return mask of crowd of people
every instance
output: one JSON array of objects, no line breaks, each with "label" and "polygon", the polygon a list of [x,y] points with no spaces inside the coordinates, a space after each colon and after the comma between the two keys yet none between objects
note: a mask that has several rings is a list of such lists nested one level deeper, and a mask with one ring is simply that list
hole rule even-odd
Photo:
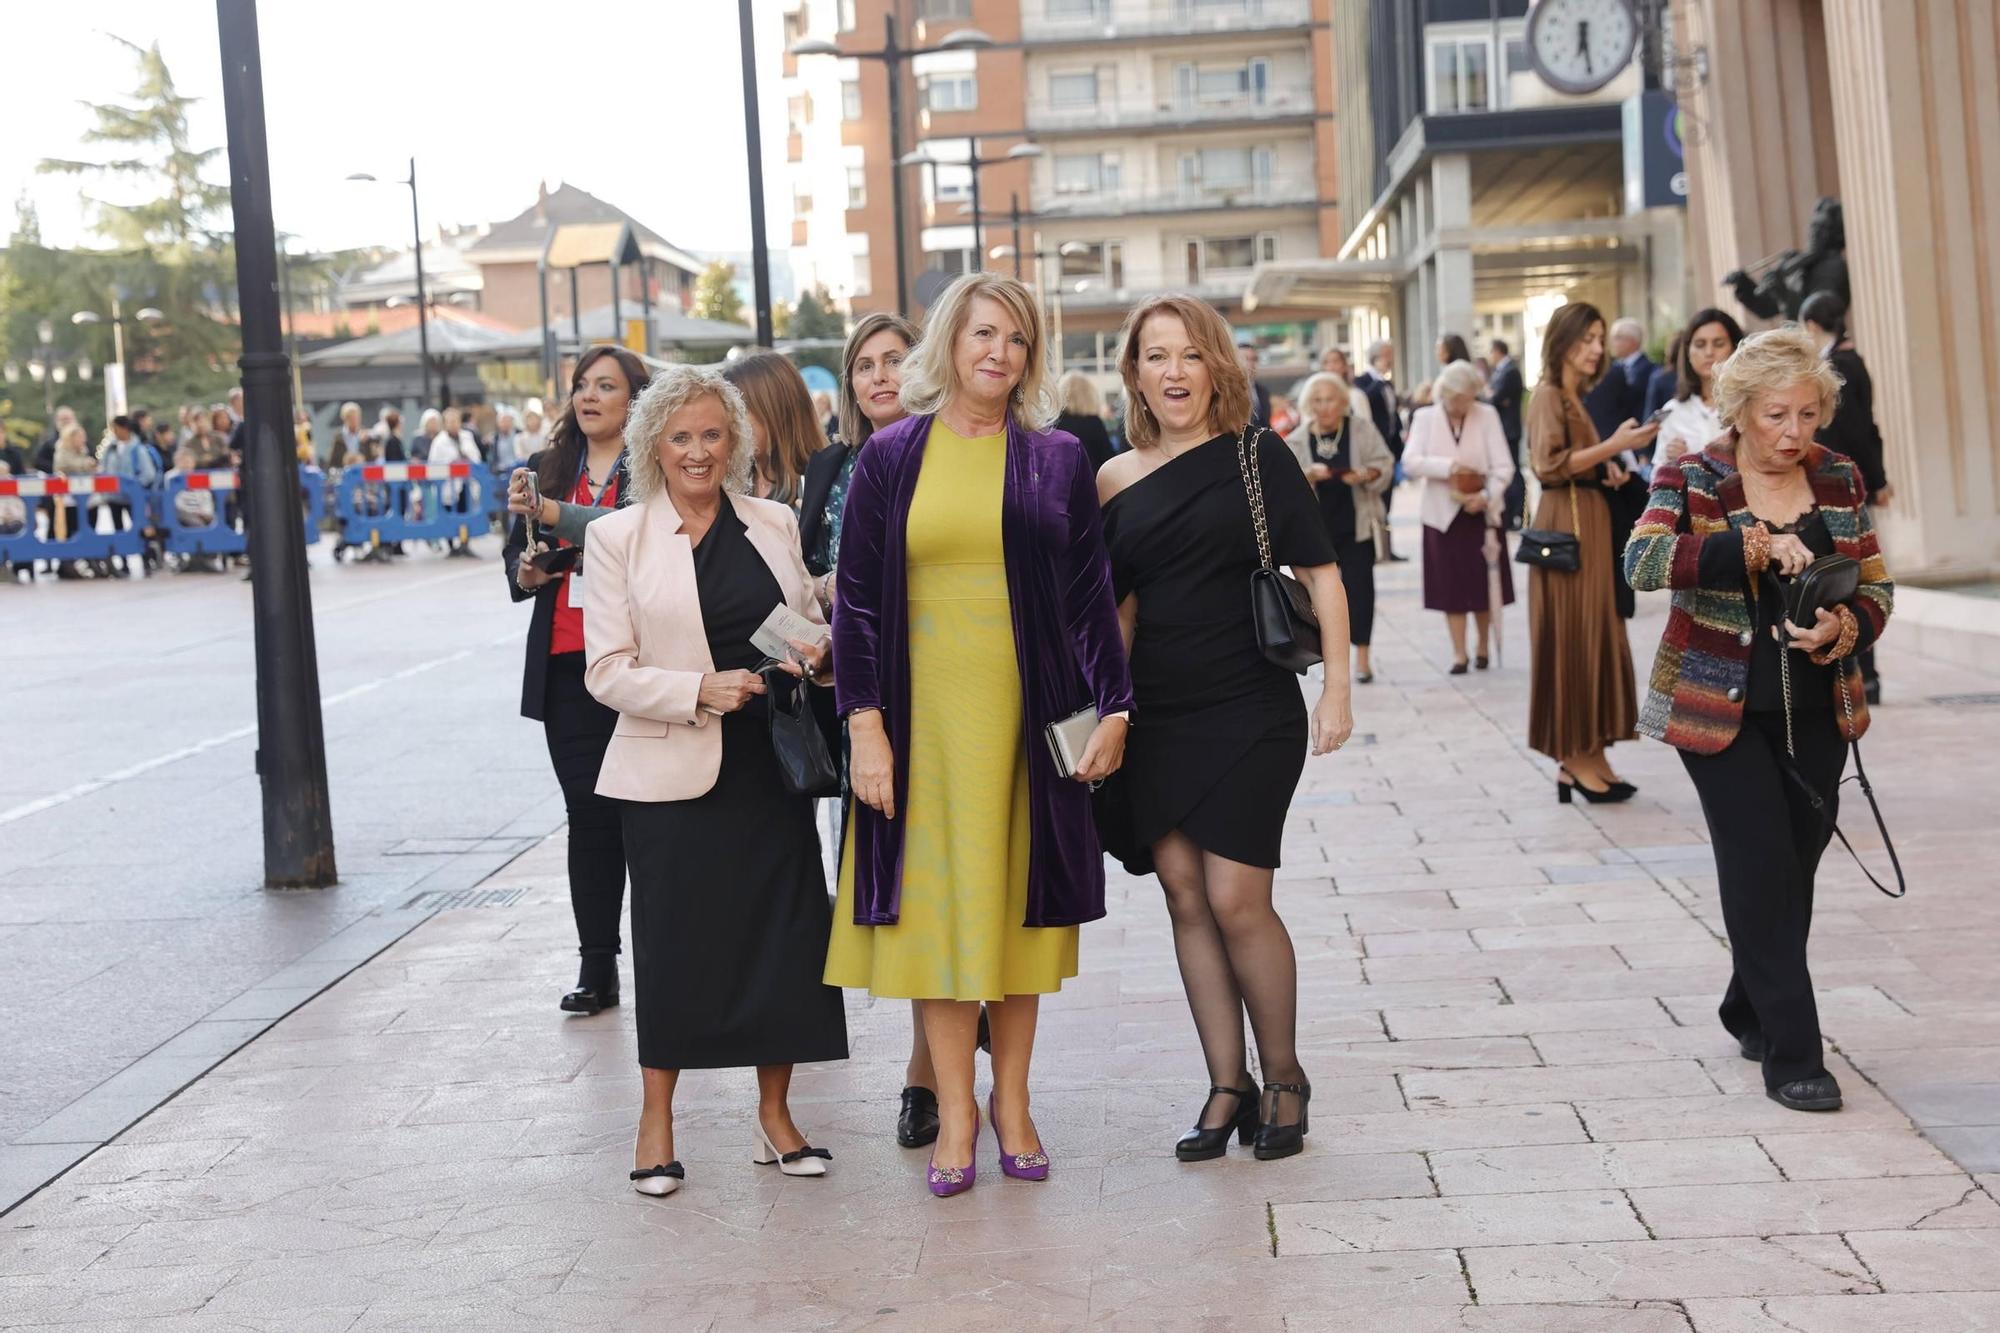
[{"label": "crowd of people", "polygon": [[[845,345],[838,404],[816,404],[792,364],[774,355],[655,372],[615,347],[582,358],[562,417],[510,486],[506,572],[514,597],[532,602],[521,711],[541,721],[567,804],[581,975],[560,1007],[586,1016],[621,1003],[619,916],[628,879],[641,1093],[631,1184],[651,1196],[682,1187],[673,1102],[682,1069],[755,1066],[752,1159],[792,1175],[825,1175],[833,1157],[792,1114],[792,1067],[847,1055],[841,988],[912,1002],[912,1036],[894,1132],[903,1147],[931,1149],[926,1183],[941,1198],[973,1188],[987,1125],[1005,1176],[1046,1180],[1056,1156],[1033,1119],[1031,1073],[1040,1001],[1078,973],[1080,929],[1105,915],[1104,852],[1158,883],[1210,1088],[1175,1156],[1209,1161],[1236,1142],[1266,1161],[1301,1152],[1310,1124],[1293,944],[1271,895],[1285,819],[1308,755],[1337,752],[1353,729],[1351,684],[1368,682],[1375,561],[1389,555],[1384,497],[1400,472],[1421,485],[1424,604],[1446,617],[1455,673],[1489,668],[1496,614],[1515,597],[1509,545],[1528,566],[1530,745],[1554,761],[1559,799],[1614,804],[1633,795],[1608,762],[1609,746],[1645,733],[1679,748],[1711,824],[1734,963],[1720,1018],[1783,1106],[1825,1111],[1841,1101],[1823,1062],[1804,951],[1825,803],[1867,715],[1859,659],[1884,628],[1892,593],[1868,516],[1866,468],[1815,439],[1853,405],[1838,322],[1751,336],[1706,310],[1681,335],[1660,420],[1640,421],[1654,376],[1625,326],[1578,302],[1555,312],[1532,394],[1502,344],[1484,373],[1454,337],[1415,403],[1397,396],[1384,343],[1358,376],[1338,348],[1290,396],[1270,397],[1220,314],[1192,296],[1157,296],[1131,310],[1117,341],[1123,404],[1115,450],[1090,382],[1055,376],[1038,302],[1013,278],[970,273],[942,293],[922,330],[891,314],[861,319]],[[1673,609],[1642,706],[1618,588],[1672,591]],[[1831,554],[1856,562],[1854,591],[1808,608],[1786,583]],[[837,793],[843,817],[831,905],[814,824],[814,798]],[[1615,498],[1634,479],[1645,493],[1629,542],[1614,538]],[[1254,593],[1284,569],[1294,578],[1275,631]],[[1594,411],[1608,380],[1626,414],[1601,429]],[[975,1099],[978,1051],[990,1055],[991,1094]],[[1310,706],[1295,673],[1323,660]]]}]

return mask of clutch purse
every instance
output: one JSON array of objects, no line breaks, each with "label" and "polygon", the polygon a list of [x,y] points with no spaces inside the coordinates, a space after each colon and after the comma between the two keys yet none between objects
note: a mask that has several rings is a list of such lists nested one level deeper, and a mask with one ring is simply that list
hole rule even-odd
[{"label": "clutch purse", "polygon": [[1099,718],[1095,707],[1087,707],[1047,725],[1045,735],[1056,769],[1062,778],[1072,778],[1081,762],[1090,737],[1098,725]]},{"label": "clutch purse", "polygon": [[1851,557],[1836,553],[1816,558],[1805,570],[1787,582],[1783,589],[1788,619],[1803,629],[1815,625],[1818,610],[1832,608],[1853,599],[1858,589],[1861,565]]},{"label": "clutch purse", "polygon": [[1487,480],[1483,473],[1460,471],[1452,474],[1452,487],[1458,494],[1469,495],[1483,492]]},{"label": "clutch purse", "polygon": [[1264,499],[1261,471],[1250,451],[1254,423],[1246,427],[1238,443],[1238,459],[1255,529],[1260,565],[1251,575],[1251,614],[1259,650],[1271,663],[1301,675],[1323,660],[1321,635],[1309,592],[1300,582],[1276,569],[1273,559]]}]

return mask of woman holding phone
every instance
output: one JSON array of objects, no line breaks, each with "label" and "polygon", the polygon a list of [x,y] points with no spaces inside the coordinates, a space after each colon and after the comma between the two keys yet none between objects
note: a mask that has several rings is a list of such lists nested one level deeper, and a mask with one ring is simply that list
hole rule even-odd
[{"label": "woman holding phone", "polygon": [[618,809],[594,790],[618,713],[593,699],[585,686],[581,556],[587,525],[629,502],[623,438],[630,401],[651,381],[643,361],[625,349],[599,345],[581,357],[572,378],[569,399],[544,448],[511,475],[508,507],[513,519],[502,556],[513,600],[534,600],[526,647],[522,715],[543,723],[549,754],[563,792],[569,828],[568,871],[581,958],[578,985],[559,1001],[562,1010],[591,1016],[619,1003],[618,957],[625,877],[625,858]]}]

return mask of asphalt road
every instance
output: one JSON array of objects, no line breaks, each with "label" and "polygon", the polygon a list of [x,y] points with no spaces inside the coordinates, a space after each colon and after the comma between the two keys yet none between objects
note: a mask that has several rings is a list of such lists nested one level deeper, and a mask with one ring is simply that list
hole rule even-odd
[{"label": "asphalt road", "polygon": [[[479,561],[445,560],[425,550],[394,566],[337,566],[317,547],[312,582],[340,884],[327,890],[279,892],[262,889],[260,789],[254,771],[255,687],[250,586],[234,574],[0,586],[0,1146],[108,1138],[102,1096],[90,1126],[49,1119],[185,1030],[265,983],[261,996],[306,998],[357,962],[326,942],[373,915],[470,885],[562,822],[561,804],[538,726],[517,716],[525,609],[505,597],[494,537],[478,540]],[[139,1113],[165,1093],[155,1060],[149,1082],[112,1105]],[[190,1054],[188,1076],[214,1056]]]}]

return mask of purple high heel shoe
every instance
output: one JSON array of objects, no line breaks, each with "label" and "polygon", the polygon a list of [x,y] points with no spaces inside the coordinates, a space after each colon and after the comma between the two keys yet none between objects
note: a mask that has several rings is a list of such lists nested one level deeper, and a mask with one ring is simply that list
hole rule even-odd
[{"label": "purple high heel shoe", "polygon": [[936,1164],[934,1154],[928,1165],[927,1176],[929,1190],[935,1197],[942,1198],[950,1197],[970,1190],[976,1182],[976,1165],[980,1128],[975,1118],[975,1137],[971,1161],[964,1167],[940,1167]]},{"label": "purple high heel shoe", "polygon": [[1016,1179],[1032,1181],[1045,1181],[1048,1177],[1052,1161],[1044,1150],[1023,1154],[1010,1154],[1001,1141],[998,1123],[993,1114],[993,1095],[990,1091],[986,1117],[995,1124],[996,1142],[999,1146],[999,1163],[1004,1175]]}]

